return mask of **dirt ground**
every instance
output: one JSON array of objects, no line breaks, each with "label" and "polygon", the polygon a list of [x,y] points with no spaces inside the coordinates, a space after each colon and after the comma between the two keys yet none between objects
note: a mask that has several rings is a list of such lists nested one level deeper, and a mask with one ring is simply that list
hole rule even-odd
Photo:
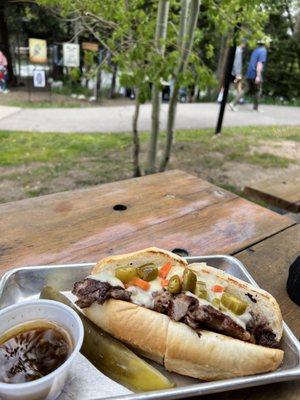
[{"label": "dirt ground", "polygon": [[[131,146],[125,146],[117,149],[113,148],[103,152],[100,158],[91,156],[79,157],[70,163],[63,164],[62,160],[58,162],[33,162],[25,164],[11,166],[7,165],[0,167],[0,202],[6,202],[60,191],[71,190],[128,178],[132,177],[131,154]],[[191,141],[175,142],[169,169],[182,169],[229,190],[241,193],[243,187],[257,181],[273,177],[277,175],[292,172],[299,170],[300,175],[300,142],[288,140],[263,140],[250,148],[250,153],[263,155],[268,154],[275,155],[289,160],[288,165],[284,167],[280,166],[266,166],[243,161],[243,156],[233,161],[225,160],[225,151],[203,150],[203,144]],[[145,158],[146,143],[143,143],[141,157]]]},{"label": "dirt ground", "polygon": [[[288,167],[284,168],[268,167],[262,166],[240,161],[230,161],[222,162],[223,158],[223,154],[218,152],[210,152],[209,157],[220,161],[220,165],[213,166],[209,165],[203,167],[203,162],[200,166],[193,162],[189,163],[182,155],[180,149],[180,145],[176,144],[172,159],[171,164],[172,168],[180,168],[183,164],[185,170],[197,175],[202,178],[217,184],[231,187],[235,187],[238,191],[242,191],[245,186],[258,181],[274,177],[279,174],[288,174],[292,172],[299,171],[300,176],[300,143],[287,140],[274,141],[273,140],[263,141],[259,144],[250,148],[250,153],[254,152],[263,154],[267,153],[292,160]],[[189,160],[195,159],[199,156],[198,149],[191,146],[190,145],[188,151],[184,152],[189,154]]]}]

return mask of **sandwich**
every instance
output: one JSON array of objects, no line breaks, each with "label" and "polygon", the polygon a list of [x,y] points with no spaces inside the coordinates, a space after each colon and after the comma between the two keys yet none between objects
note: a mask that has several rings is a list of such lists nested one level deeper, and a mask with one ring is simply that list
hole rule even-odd
[{"label": "sandwich", "polygon": [[96,265],[87,278],[74,284],[73,292],[78,298],[76,303],[90,320],[113,336],[129,345],[140,354],[163,365],[167,370],[203,380],[216,380],[256,374],[276,370],[282,362],[284,353],[279,347],[283,329],[280,308],[272,295],[205,263],[196,263],[188,264],[186,260],[175,254],[153,247],[132,253],[105,258]]}]

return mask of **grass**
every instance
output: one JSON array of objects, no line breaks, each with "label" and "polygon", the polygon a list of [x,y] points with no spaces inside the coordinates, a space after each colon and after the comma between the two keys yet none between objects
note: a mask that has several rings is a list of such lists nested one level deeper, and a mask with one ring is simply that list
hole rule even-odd
[{"label": "grass", "polygon": [[75,134],[47,133],[20,133],[0,132],[0,166],[13,166],[23,164],[28,164],[34,162],[50,162],[54,163],[61,162],[65,163],[72,162],[83,156],[90,157],[101,157],[101,153],[111,149],[122,149],[130,144],[130,135],[100,134]]},{"label": "grass", "polygon": [[[8,201],[66,190],[75,189],[131,177],[131,137],[130,133],[116,134],[98,134],[14,132],[0,131],[0,202]],[[266,142],[275,143],[283,140],[295,143],[300,142],[300,127],[240,127],[238,128],[226,128],[221,136],[215,137],[211,129],[180,131],[176,133],[172,159],[168,168],[178,168],[196,174],[236,193],[241,194],[241,187],[246,180],[257,171],[264,172],[277,173],[278,169],[288,168],[292,164],[299,163],[299,160],[289,158],[284,152],[280,155],[265,151]],[[148,135],[144,133],[141,137],[142,147],[142,158],[144,159],[148,139]],[[164,139],[162,134],[161,150]],[[263,142],[264,149],[259,149]],[[236,178],[237,172],[241,175]]]}]

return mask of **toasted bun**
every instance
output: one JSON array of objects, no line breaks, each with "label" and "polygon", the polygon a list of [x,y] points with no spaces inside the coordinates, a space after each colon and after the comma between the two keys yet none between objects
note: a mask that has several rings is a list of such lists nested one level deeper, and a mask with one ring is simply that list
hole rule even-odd
[{"label": "toasted bun", "polygon": [[[84,313],[97,325],[117,338],[128,344],[147,357],[163,365],[170,371],[204,380],[215,380],[255,374],[276,370],[283,360],[283,351],[249,343],[220,334],[203,330],[199,337],[196,332],[184,323],[174,322],[167,316],[132,303],[119,300],[109,299],[102,306],[94,302],[90,307],[84,309]],[[237,295],[247,302],[255,312],[267,320],[279,340],[282,334],[282,319],[279,307],[274,298],[268,293],[219,270],[208,266],[204,263],[194,263],[189,266],[199,277],[214,276],[226,284],[226,291]],[[187,262],[180,257],[170,252],[153,247],[133,253],[105,258],[94,267],[92,274],[129,265],[138,267],[142,264],[152,262],[158,265],[171,261],[173,266],[187,268]]]},{"label": "toasted bun", "polygon": [[96,264],[92,271],[92,274],[96,274],[100,272],[104,271],[108,269],[113,270],[119,267],[125,266],[130,264],[134,267],[138,267],[142,264],[152,262],[156,264],[161,265],[168,262],[172,262],[172,265],[186,267],[188,264],[184,259],[177,255],[171,252],[154,247],[151,247],[146,249],[122,255],[108,257],[102,260]]},{"label": "toasted bun", "polygon": [[117,338],[135,348],[147,357],[165,366],[166,370],[204,380],[215,380],[255,374],[276,370],[281,363],[283,358],[283,351],[269,348],[248,343],[219,334],[203,330],[200,336],[188,326],[182,323],[173,321],[167,316],[131,303],[118,300],[110,299],[102,306],[96,303],[83,310],[87,317],[97,325]]}]

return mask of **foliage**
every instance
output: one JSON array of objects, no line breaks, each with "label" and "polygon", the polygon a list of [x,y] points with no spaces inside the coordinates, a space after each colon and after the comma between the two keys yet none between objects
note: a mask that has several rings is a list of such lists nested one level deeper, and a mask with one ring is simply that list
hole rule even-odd
[{"label": "foliage", "polygon": [[[269,50],[265,82],[264,85],[264,92],[272,98],[277,97],[282,97],[286,100],[291,100],[300,97],[300,34],[296,29],[296,22],[297,14],[293,9],[296,4],[295,0],[279,0],[277,3],[277,10],[271,13],[268,23],[266,25],[266,31],[272,39],[271,45]],[[300,16],[300,12],[298,7],[298,19]]]},{"label": "foliage", "polygon": [[20,37],[21,45],[27,45],[26,41],[28,37],[47,38],[49,43],[60,42],[68,40],[68,24],[49,12],[45,12],[45,9],[33,2],[18,2],[8,1],[5,12],[10,34],[14,39],[19,35]]}]

